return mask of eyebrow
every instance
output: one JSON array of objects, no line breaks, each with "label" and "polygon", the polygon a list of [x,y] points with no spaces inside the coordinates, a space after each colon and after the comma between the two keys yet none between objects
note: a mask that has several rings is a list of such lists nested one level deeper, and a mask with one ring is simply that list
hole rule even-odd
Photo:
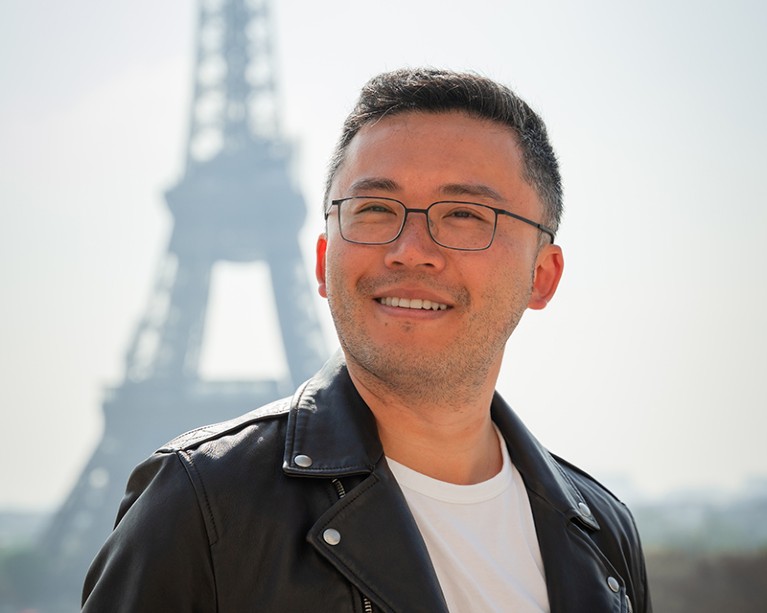
[{"label": "eyebrow", "polygon": [[506,201],[495,189],[483,184],[467,184],[462,183],[458,184],[451,184],[443,185],[439,190],[447,196],[478,196],[487,198],[499,202]]},{"label": "eyebrow", "polygon": [[[452,183],[441,186],[439,190],[443,195],[453,197],[475,196],[487,198],[499,202],[506,201],[495,189],[483,184],[465,183]],[[390,179],[382,177],[370,177],[359,179],[351,184],[350,189],[352,193],[360,193],[368,190],[377,191],[395,192],[402,189],[398,183]]]},{"label": "eyebrow", "polygon": [[399,190],[400,186],[393,180],[381,177],[371,177],[367,178],[363,178],[353,182],[350,188],[351,193],[357,193],[364,192],[368,190],[378,191],[379,190],[390,192],[394,192]]}]

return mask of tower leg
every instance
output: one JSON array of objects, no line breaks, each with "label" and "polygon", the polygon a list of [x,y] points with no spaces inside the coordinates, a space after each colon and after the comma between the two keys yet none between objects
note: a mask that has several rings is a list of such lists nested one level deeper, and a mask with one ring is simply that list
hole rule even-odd
[{"label": "tower leg", "polygon": [[297,239],[294,237],[283,245],[279,252],[272,251],[267,256],[272,276],[272,281],[285,351],[293,386],[298,385],[313,375],[322,365],[326,352],[314,304],[313,293],[309,283]]}]

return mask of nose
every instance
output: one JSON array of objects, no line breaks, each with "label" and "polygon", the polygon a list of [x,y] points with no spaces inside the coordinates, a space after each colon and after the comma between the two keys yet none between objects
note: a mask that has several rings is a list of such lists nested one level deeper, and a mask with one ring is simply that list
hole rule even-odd
[{"label": "nose", "polygon": [[418,211],[414,212],[411,211],[408,215],[401,233],[395,241],[389,244],[385,258],[386,265],[390,267],[425,267],[440,270],[444,267],[444,250],[432,240],[427,226],[428,222],[425,212]]}]

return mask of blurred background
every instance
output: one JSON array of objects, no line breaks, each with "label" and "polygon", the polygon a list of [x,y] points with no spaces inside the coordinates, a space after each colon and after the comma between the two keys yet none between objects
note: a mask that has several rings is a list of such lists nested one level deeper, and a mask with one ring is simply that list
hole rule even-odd
[{"label": "blurred background", "polygon": [[[326,164],[342,123],[363,83],[378,71],[424,65],[476,71],[511,86],[545,118],[562,166],[566,212],[558,241],[565,251],[566,272],[555,301],[542,312],[529,312],[510,342],[498,388],[546,446],[596,476],[633,507],[647,549],[658,611],[757,611],[749,597],[764,599],[767,501],[766,402],[764,394],[767,288],[760,250],[767,224],[765,164],[767,89],[767,7],[757,2],[652,1],[631,5],[603,1],[523,3],[476,0],[470,3],[281,0],[272,4],[270,65],[275,79],[274,123],[290,154],[281,158],[309,212],[297,243],[324,356],[337,346],[326,306],[313,289],[314,240],[323,227],[320,211]],[[104,411],[115,389],[124,391],[131,345],[152,301],[159,266],[169,251],[174,218],[164,195],[190,177],[189,145],[193,104],[200,5],[214,13],[226,0],[104,3],[88,0],[64,3],[8,0],[0,4],[0,404],[3,425],[0,449],[0,612],[33,607],[52,612],[29,577],[39,562],[33,553],[104,438]],[[262,265],[243,275],[219,268],[214,277],[196,374],[204,381],[276,380],[275,392],[286,390],[290,367],[268,271]],[[143,435],[157,447],[169,436],[152,435],[153,414],[137,413]]]}]

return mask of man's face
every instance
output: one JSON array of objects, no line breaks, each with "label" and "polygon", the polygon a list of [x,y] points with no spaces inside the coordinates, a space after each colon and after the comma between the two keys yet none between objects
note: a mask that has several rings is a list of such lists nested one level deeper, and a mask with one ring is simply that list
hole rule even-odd
[{"label": "man's face", "polygon": [[[320,294],[328,298],[339,339],[351,369],[359,366],[382,381],[413,391],[462,377],[469,384],[480,383],[499,370],[505,343],[527,307],[543,308],[554,292],[563,268],[560,248],[542,244],[538,229],[501,214],[492,245],[485,251],[457,251],[438,246],[429,236],[425,214],[410,214],[400,237],[389,245],[362,245],[346,242],[339,233],[337,207],[331,207],[326,234],[319,238],[317,250],[317,274]],[[443,200],[471,201],[507,210],[540,222],[543,210],[536,193],[522,178],[522,157],[512,131],[499,124],[454,112],[437,114],[409,113],[396,115],[365,126],[353,139],[331,187],[331,199],[355,196],[380,196],[398,199],[410,208],[425,208],[433,202]],[[409,301],[409,307],[391,305],[393,299]],[[423,301],[431,302],[431,308],[423,308]]]}]

